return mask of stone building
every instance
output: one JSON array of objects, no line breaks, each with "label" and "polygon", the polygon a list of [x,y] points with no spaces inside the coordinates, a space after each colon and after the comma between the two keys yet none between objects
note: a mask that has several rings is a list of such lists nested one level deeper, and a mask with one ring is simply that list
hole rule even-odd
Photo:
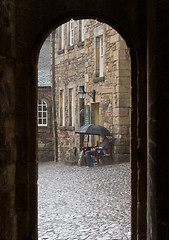
[{"label": "stone building", "polygon": [[[123,38],[111,27],[96,20],[89,19],[83,20],[71,20],[56,29],[55,40],[55,76],[56,100],[56,108],[58,128],[58,161],[76,162],[82,146],[82,137],[74,132],[82,125],[89,123],[93,123],[101,125],[109,129],[113,136],[113,158],[114,162],[128,161],[130,157],[130,92],[131,72],[129,51]],[[88,108],[89,116],[84,115],[84,122],[81,121],[80,112]],[[96,145],[98,136],[88,138],[91,145]],[[84,91],[90,93],[84,95],[82,99],[78,95],[78,91]],[[95,99],[91,98],[94,90],[95,94]]]},{"label": "stone building", "polygon": [[130,50],[131,62],[131,149],[130,153],[131,159],[131,240],[168,240],[169,232],[169,164],[168,158],[169,154],[169,67],[169,20],[168,16],[169,4],[167,0],[128,0],[124,1],[110,0],[80,0],[55,0],[45,1],[37,0],[31,1],[15,0],[5,1],[0,0],[0,7],[0,214],[0,239],[9,240],[38,239],[37,214],[37,189],[38,185],[37,166],[37,81],[38,56],[40,49],[47,36],[55,29],[72,18],[77,19],[95,19],[108,24],[119,32],[125,40]]},{"label": "stone building", "polygon": [[37,106],[38,110],[37,111],[38,117],[37,122],[38,120],[38,161],[47,161],[54,160],[54,145],[53,134],[53,130],[52,97],[52,91],[50,79],[50,41],[49,36],[44,43],[41,49],[39,57],[38,68],[38,101]]}]

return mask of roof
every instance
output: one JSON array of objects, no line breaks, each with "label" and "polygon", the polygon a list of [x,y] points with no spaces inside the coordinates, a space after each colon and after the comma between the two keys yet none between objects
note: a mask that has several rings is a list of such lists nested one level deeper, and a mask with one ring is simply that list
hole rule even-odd
[{"label": "roof", "polygon": [[38,65],[38,86],[41,87],[49,86],[51,85],[50,82],[50,41],[49,36],[45,41],[40,51]]}]

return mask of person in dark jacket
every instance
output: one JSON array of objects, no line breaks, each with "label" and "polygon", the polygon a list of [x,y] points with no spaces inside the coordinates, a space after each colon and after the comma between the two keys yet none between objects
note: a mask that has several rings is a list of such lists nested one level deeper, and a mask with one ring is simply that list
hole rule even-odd
[{"label": "person in dark jacket", "polygon": [[[106,154],[106,149],[110,148],[109,147],[109,142],[108,138],[104,135],[100,135],[101,140],[99,146],[98,145],[99,150],[98,153],[99,155],[103,155]],[[93,161],[91,157],[92,155],[95,156],[96,156],[96,149],[92,148],[92,149],[85,152],[86,158],[87,168],[89,167],[93,167]]]}]

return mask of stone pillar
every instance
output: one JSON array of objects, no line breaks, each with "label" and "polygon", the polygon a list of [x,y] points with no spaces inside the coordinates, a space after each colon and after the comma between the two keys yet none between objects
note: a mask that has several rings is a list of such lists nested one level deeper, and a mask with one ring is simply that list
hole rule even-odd
[{"label": "stone pillar", "polygon": [[116,48],[114,51],[114,65],[116,62],[116,69],[114,72],[116,81],[115,85],[116,85],[114,94],[113,105],[113,122],[114,144],[114,152],[113,156],[114,162],[119,162],[117,163],[125,162],[130,160],[130,124],[131,118],[130,114],[131,108],[131,66],[129,51],[125,42],[119,34],[116,34]]},{"label": "stone pillar", "polygon": [[138,42],[137,49],[137,105],[137,130],[136,128],[137,134],[137,155],[135,160],[137,165],[137,240],[146,240],[147,228],[146,223],[147,225],[147,81],[146,66],[147,68],[146,61],[146,33],[143,37],[142,41]]},{"label": "stone pillar", "polygon": [[[156,240],[157,238],[156,233],[157,235],[156,224],[156,172],[155,167],[156,169],[156,146],[157,148],[156,130],[157,126],[156,125],[156,84],[157,78],[155,68],[156,70],[156,54],[154,54],[156,51],[156,32],[154,24],[156,24],[155,13],[155,5],[153,5],[153,0],[148,0],[148,39],[147,45],[148,45],[147,49],[148,51],[147,56],[148,56],[147,60],[148,74],[147,72],[148,78],[148,162],[147,166],[148,176],[147,182],[148,182],[147,188],[148,192],[147,205],[147,240]],[[153,37],[154,41],[151,41]]]},{"label": "stone pillar", "polygon": [[148,214],[147,218],[148,224],[147,240],[158,240],[162,239],[167,240],[169,236],[169,210],[168,206],[169,200],[169,148],[169,75],[169,26],[168,18],[169,6],[168,1],[148,0],[148,68],[149,69],[148,74],[148,205]]},{"label": "stone pillar", "polygon": [[0,165],[0,224],[0,239],[6,240],[11,239],[16,239],[17,231],[17,215],[15,206],[16,202],[15,186],[16,168],[16,152],[15,119],[15,88],[14,84],[15,72],[15,60],[16,56],[15,51],[15,12],[14,1],[10,0],[8,1],[0,1],[0,100]]}]

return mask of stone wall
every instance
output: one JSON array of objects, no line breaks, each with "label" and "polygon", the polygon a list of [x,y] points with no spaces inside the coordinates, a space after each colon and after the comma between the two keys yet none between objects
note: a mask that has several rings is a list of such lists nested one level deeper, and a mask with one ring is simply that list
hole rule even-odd
[{"label": "stone wall", "polygon": [[[55,47],[56,51],[55,66],[55,76],[56,84],[55,82],[56,90],[56,108],[58,131],[58,161],[67,162],[73,161],[71,162],[77,161],[77,157],[73,153],[73,148],[77,147],[75,137],[75,126],[79,121],[79,117],[78,113],[80,112],[79,105],[79,98],[77,93],[78,91],[78,85],[83,84],[84,80],[85,66],[85,56],[86,58],[84,44],[79,44],[78,35],[78,21],[74,21],[74,27],[75,39],[74,46],[70,47],[68,41],[68,35],[69,23],[64,24],[64,49],[61,53],[58,48],[58,28],[56,31],[56,43]],[[60,126],[59,103],[59,93],[60,89],[64,91],[65,113],[65,122],[64,126]],[[68,104],[69,100],[69,89],[73,89],[74,101],[74,107],[73,111],[74,117],[74,125],[69,127],[69,108]]]},{"label": "stone wall", "polygon": [[[59,95],[60,90],[64,90],[65,114],[65,126],[58,126],[58,143],[59,161],[77,161],[80,150],[80,136],[75,135],[75,130],[80,127],[80,111],[78,91],[80,86],[83,86],[85,91],[88,92],[96,91],[96,99],[95,103],[87,93],[84,100],[84,104],[90,106],[91,113],[90,120],[91,123],[96,123],[93,117],[92,108],[95,104],[99,104],[99,118],[97,123],[108,128],[113,135],[113,154],[114,162],[118,162],[129,161],[130,157],[130,93],[131,75],[130,58],[128,49],[125,42],[117,32],[107,25],[91,19],[89,20],[85,20],[85,38],[83,42],[79,43],[79,20],[74,21],[74,45],[70,47],[69,44],[69,22],[64,25],[64,49],[61,51],[57,51],[59,44],[59,29],[56,30],[56,42],[55,47],[57,52],[55,58],[56,66],[55,64],[56,96],[60,96]],[[103,42],[104,56],[103,60],[104,70],[103,77],[96,77],[96,37],[102,35],[103,35]],[[69,116],[69,108],[68,104],[69,100],[69,88],[72,88],[74,93],[74,125],[70,127],[68,122]],[[58,125],[60,120],[59,108],[57,110],[57,119]],[[56,106],[59,106],[59,97],[56,99]],[[77,150],[77,155],[72,154],[75,147]],[[89,144],[94,144],[91,140]]]},{"label": "stone wall", "polygon": [[50,32],[55,28],[72,17],[100,19],[119,30],[126,40],[131,52],[132,64],[132,90],[131,161],[131,217],[132,221],[131,228],[131,239],[167,240],[169,233],[169,195],[168,190],[169,180],[168,176],[169,172],[168,162],[169,148],[168,140],[169,124],[169,103],[168,99],[169,92],[168,69],[169,60],[168,55],[169,30],[168,17],[169,6],[168,1],[144,0],[122,1],[113,1],[93,0],[88,1],[78,0],[70,1],[66,0],[34,1],[10,0],[12,1],[0,1],[0,81],[0,184],[0,213],[0,239],[9,240],[38,239],[37,226],[37,149],[36,142],[37,136],[36,132],[37,126],[37,110],[36,106],[37,100],[37,63],[38,53],[42,43]]},{"label": "stone wall", "polygon": [[53,129],[53,124],[52,105],[52,96],[51,87],[38,87],[38,100],[42,100],[46,102],[47,106],[47,126],[38,126],[38,161],[53,161],[54,159],[54,148]]},{"label": "stone wall", "polygon": [[[92,91],[92,89],[96,89],[96,102],[99,103],[99,113],[100,117],[99,121],[100,125],[103,125],[110,130],[113,135],[113,158],[115,162],[119,162],[128,161],[130,158],[130,98],[131,72],[129,52],[125,42],[119,34],[112,28],[105,24],[97,23],[96,21],[92,21],[93,25],[89,24],[87,31],[92,37],[88,40],[86,44],[86,48],[88,52],[87,56],[86,79],[85,83],[87,91]],[[95,68],[94,55],[95,42],[93,40],[102,33],[104,37],[104,78],[96,78],[93,73]],[[87,103],[91,103],[91,97],[85,100]]]}]

